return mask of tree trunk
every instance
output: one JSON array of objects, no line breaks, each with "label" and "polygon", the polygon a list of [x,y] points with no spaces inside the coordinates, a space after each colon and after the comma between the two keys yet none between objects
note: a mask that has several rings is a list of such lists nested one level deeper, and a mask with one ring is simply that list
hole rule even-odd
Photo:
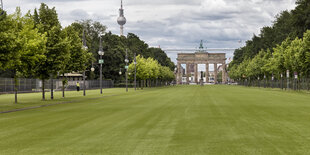
[{"label": "tree trunk", "polygon": [[146,87],[146,80],[143,80],[143,87],[142,88]]},{"label": "tree trunk", "polygon": [[45,100],[45,80],[43,78],[42,83],[42,100]]},{"label": "tree trunk", "polygon": [[18,82],[18,80],[15,74],[14,79],[14,84],[15,98],[15,104],[18,102],[17,97],[18,90],[17,88]]},{"label": "tree trunk", "polygon": [[86,96],[86,89],[85,76],[85,69],[83,72],[83,96]]},{"label": "tree trunk", "polygon": [[310,88],[309,86],[310,86],[309,83],[310,85],[310,81],[308,77],[307,80],[307,89],[309,92]]},{"label": "tree trunk", "polygon": [[54,99],[53,92],[54,91],[53,88],[53,78],[52,76],[50,80],[51,84],[51,99],[53,100]]},{"label": "tree trunk", "polygon": [[65,81],[64,74],[63,72],[62,83],[62,97],[65,98]]}]

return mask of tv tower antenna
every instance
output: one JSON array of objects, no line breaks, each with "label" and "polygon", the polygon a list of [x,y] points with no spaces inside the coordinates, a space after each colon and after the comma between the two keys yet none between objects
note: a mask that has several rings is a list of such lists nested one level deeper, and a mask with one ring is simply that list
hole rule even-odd
[{"label": "tv tower antenna", "polygon": [[124,25],[126,24],[126,18],[124,17],[124,13],[123,4],[122,0],[121,1],[121,8],[119,10],[119,16],[117,20],[117,21],[120,26],[120,35],[123,36]]},{"label": "tv tower antenna", "polygon": [[4,1],[0,0],[0,8],[1,6],[0,10],[1,8],[0,12],[0,16],[4,14],[3,3],[3,2]]}]

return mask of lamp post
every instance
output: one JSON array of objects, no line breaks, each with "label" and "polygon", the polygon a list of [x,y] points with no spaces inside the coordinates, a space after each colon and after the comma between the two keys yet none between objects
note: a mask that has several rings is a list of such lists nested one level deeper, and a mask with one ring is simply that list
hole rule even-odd
[{"label": "lamp post", "polygon": [[177,71],[178,71],[176,66],[174,69],[174,74],[176,75],[175,78],[175,82],[173,84],[177,85],[177,77],[178,79]]},{"label": "lamp post", "polygon": [[[83,75],[83,96],[86,96],[86,90],[85,77],[86,79],[85,74],[86,70],[84,68]],[[85,28],[83,31],[83,48],[82,46],[83,50],[87,51],[88,49],[87,44],[86,46],[85,32]]]},{"label": "lamp post", "polygon": [[135,92],[136,90],[136,63],[137,65],[136,58],[136,53],[134,53],[134,65],[135,69],[134,76],[134,80]]},{"label": "lamp post", "polygon": [[102,48],[101,34],[100,37],[100,44],[98,53],[100,57],[99,61],[100,67],[100,94],[102,94],[102,64],[104,63],[104,59],[103,61],[102,56],[104,55],[103,46]]},{"label": "lamp post", "polygon": [[129,63],[128,56],[128,52],[126,48],[126,55],[125,59],[126,67],[125,65],[126,73],[126,92],[128,92],[128,74],[127,76],[128,68],[128,61]]},{"label": "lamp post", "polygon": [[120,77],[120,83],[119,84],[123,83],[122,82],[122,77],[121,79],[122,72],[120,67],[119,73]]},{"label": "lamp post", "polygon": [[122,72],[120,67],[119,75],[122,75]]}]

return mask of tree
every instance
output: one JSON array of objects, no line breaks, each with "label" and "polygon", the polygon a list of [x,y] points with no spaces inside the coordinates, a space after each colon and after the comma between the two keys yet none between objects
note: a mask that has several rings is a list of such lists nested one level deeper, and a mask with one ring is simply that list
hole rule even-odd
[{"label": "tree", "polygon": [[292,9],[293,19],[292,17],[293,32],[296,36],[293,37],[297,37],[302,38],[304,33],[309,29],[310,29],[310,1],[308,0],[297,0],[296,3],[297,5],[295,9],[293,11]]},{"label": "tree", "polygon": [[5,11],[5,13],[1,16],[0,17],[0,25],[1,23],[0,30],[0,69],[5,70],[6,70],[9,68],[10,64],[14,63],[13,58],[15,54],[13,49],[15,49],[17,45],[16,46],[15,39],[16,41],[16,36],[13,28],[15,24],[15,21],[14,21],[12,16],[8,16]]},{"label": "tree", "polygon": [[[86,44],[87,44],[89,54],[90,53],[92,53],[92,57],[90,61],[97,63],[99,59],[98,51],[99,49],[99,35],[102,35],[106,33],[106,26],[105,26],[99,22],[90,20],[81,20],[83,21],[78,21],[71,24],[71,25],[78,33],[81,39],[82,37],[83,31],[85,31]],[[105,58],[107,57],[106,55],[109,55],[109,51],[107,51],[107,45],[111,45],[109,43],[105,44],[107,34],[102,37],[105,55],[103,56],[105,63],[103,66],[103,76],[108,75],[108,72],[106,72],[107,68],[108,68],[107,63],[108,63]],[[99,78],[99,66],[94,66],[95,68],[95,73],[91,72],[87,72],[87,77],[91,77],[91,79],[95,78]],[[89,63],[87,67],[87,69],[91,67]]]},{"label": "tree", "polygon": [[61,26],[58,20],[58,16],[55,8],[50,9],[46,4],[42,3],[40,7],[38,15],[33,15],[34,21],[37,21],[36,25],[41,33],[46,33],[47,38],[46,47],[46,51],[45,55],[47,59],[38,63],[37,67],[36,76],[42,80],[42,99],[45,100],[45,80],[51,77],[51,99],[53,99],[53,83],[52,79],[57,76],[58,73],[68,61],[70,58],[70,49],[69,42],[63,31],[61,30]]},{"label": "tree", "polygon": [[290,46],[287,47],[284,52],[284,65],[288,70],[300,73],[301,71],[302,65],[299,63],[300,59],[300,54],[303,49],[302,48],[302,39],[299,39],[297,38],[291,42]]},{"label": "tree", "polygon": [[[60,70],[60,75],[61,73],[64,79],[64,74],[67,73],[74,72],[78,72],[85,71],[92,57],[92,53],[88,53],[87,49],[83,49],[82,46],[82,41],[80,37],[79,36],[78,31],[75,30],[73,26],[68,26],[63,30],[64,32],[64,34],[67,38],[69,42],[69,59],[64,59],[68,62],[64,62]],[[65,97],[64,90],[65,80],[63,79],[63,89],[62,87],[63,93],[63,97]]]},{"label": "tree", "polygon": [[10,30],[6,32],[2,32],[4,36],[7,36],[4,43],[10,43],[5,45],[0,45],[1,49],[5,51],[3,56],[10,59],[1,64],[5,64],[5,66],[0,65],[5,69],[9,69],[13,71],[15,84],[15,103],[17,103],[17,94],[18,76],[29,76],[34,73],[34,69],[37,63],[46,59],[45,54],[44,56],[45,50],[45,46],[46,40],[45,35],[39,33],[35,27],[34,22],[30,16],[30,12],[23,16],[21,14],[20,8],[17,8],[15,13],[9,17],[7,22],[12,24],[9,26],[7,25]]},{"label": "tree", "polygon": [[[147,80],[148,82],[148,86],[151,86],[151,82],[156,80],[156,84],[158,81],[159,80],[167,82],[172,81],[175,79],[174,74],[170,69],[169,67],[164,66],[160,65],[157,61],[152,58],[148,58],[146,59],[144,58],[140,55],[139,54],[136,58],[137,63],[136,66],[136,76],[138,81],[141,80],[143,80],[143,85],[145,85],[145,81]],[[132,73],[134,72],[134,63],[132,63],[129,65],[129,69],[128,71]],[[132,75],[131,79],[133,77]]]},{"label": "tree", "polygon": [[303,48],[304,46],[302,57],[304,58],[303,62],[302,69],[305,73],[305,75],[309,77],[310,71],[310,30],[309,30],[304,34],[303,43]]},{"label": "tree", "polygon": [[152,47],[148,49],[148,50],[151,55],[151,57],[158,61],[159,64],[163,66],[169,67],[171,71],[172,70],[173,71],[175,67],[174,63],[171,60],[163,50],[159,48],[154,48]]}]

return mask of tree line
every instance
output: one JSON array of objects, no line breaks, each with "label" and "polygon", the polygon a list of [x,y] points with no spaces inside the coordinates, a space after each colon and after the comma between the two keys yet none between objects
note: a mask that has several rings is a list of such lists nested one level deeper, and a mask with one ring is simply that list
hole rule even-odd
[{"label": "tree line", "polygon": [[136,67],[134,62],[133,62],[129,65],[128,72],[132,74],[129,75],[130,79],[134,79],[135,66],[136,68],[136,78],[139,84],[142,88],[146,86],[151,86],[151,84],[155,82],[157,86],[158,82],[159,84],[170,82],[174,80],[175,78],[174,72],[168,67],[160,65],[157,60],[154,59],[150,57],[148,58],[147,59],[140,55],[139,54],[136,58]]},{"label": "tree line", "polygon": [[269,79],[273,77],[279,79],[282,77],[286,76],[287,70],[290,77],[297,75],[297,77],[305,77],[303,78],[309,77],[310,71],[310,30],[303,34],[304,38],[299,38],[297,37],[293,40],[289,39],[289,38],[284,41],[279,45],[272,49],[273,51],[272,53],[270,49],[265,50],[261,50],[253,59],[244,60],[241,64],[232,66],[229,73],[231,78],[236,79],[258,79],[269,78]]},{"label": "tree line", "polygon": [[[57,78],[66,73],[75,72],[82,72],[95,66],[95,72],[87,72],[88,79],[97,79],[99,76],[98,54],[99,46],[99,38],[102,38],[103,49],[105,53],[103,57],[104,61],[103,70],[104,79],[118,80],[125,77],[118,75],[119,68],[125,67],[125,50],[128,49],[129,53],[129,60],[133,61],[133,52],[147,58],[152,58],[162,65],[167,67],[172,71],[174,68],[174,64],[160,48],[151,48],[135,34],[129,33],[127,37],[115,35],[110,32],[106,32],[107,27],[97,21],[87,20],[77,21],[66,27],[62,27],[55,7],[51,8],[42,2],[39,9],[34,9],[33,14],[30,10],[23,16],[18,6],[14,14],[8,14],[4,12],[0,19],[0,76],[5,77],[13,77],[15,82],[15,98],[17,103],[17,90],[18,78],[22,77],[29,78],[38,78],[42,80],[42,99],[45,100],[45,81],[49,79]],[[87,48],[83,48],[82,39],[84,31]],[[66,78],[63,82],[65,85]]]},{"label": "tree line", "polygon": [[233,61],[229,65],[229,76],[233,79],[245,79],[249,78],[254,79],[266,77],[267,78],[283,76],[288,69],[290,76],[297,73],[301,77],[310,77],[309,66],[310,58],[309,37],[310,21],[310,0],[296,0],[296,8],[290,11],[284,11],[277,15],[275,20],[272,26],[263,27],[259,36],[254,35],[252,39],[247,41],[245,46],[236,50],[235,49]]}]

